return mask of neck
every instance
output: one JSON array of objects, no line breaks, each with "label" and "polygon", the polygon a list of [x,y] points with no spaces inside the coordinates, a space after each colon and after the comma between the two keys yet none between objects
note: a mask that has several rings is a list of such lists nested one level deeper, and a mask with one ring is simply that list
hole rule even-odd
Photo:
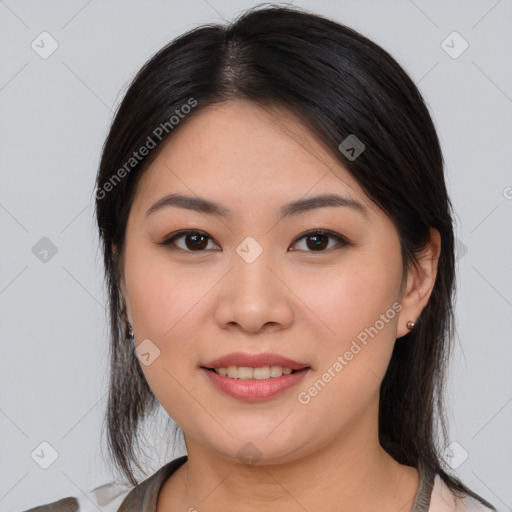
[{"label": "neck", "polygon": [[206,512],[222,510],[228,512],[241,510],[273,512],[293,510],[358,511],[372,510],[410,512],[418,486],[418,474],[415,469],[398,463],[382,449],[378,441],[378,430],[369,426],[376,422],[366,422],[366,429],[359,424],[341,433],[334,443],[329,442],[306,455],[284,464],[276,464],[262,459],[255,464],[244,464],[224,457],[187,438],[188,461],[175,472],[165,483],[159,496],[157,512],[176,509]]}]

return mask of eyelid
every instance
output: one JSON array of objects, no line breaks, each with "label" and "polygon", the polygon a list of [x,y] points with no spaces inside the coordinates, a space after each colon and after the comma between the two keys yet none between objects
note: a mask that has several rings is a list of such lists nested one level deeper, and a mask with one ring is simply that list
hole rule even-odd
[{"label": "eyelid", "polygon": [[[350,245],[347,239],[338,233],[326,229],[318,228],[314,228],[302,233],[296,237],[292,243],[293,246],[299,241],[307,236],[317,234],[328,236],[338,242],[338,247],[331,247],[330,249],[317,251],[305,251],[312,253],[322,253],[329,252],[334,249]],[[215,245],[219,246],[215,239],[206,232],[196,229],[185,229],[173,233],[168,236],[162,241],[157,243],[157,245],[164,246],[171,246],[175,240],[180,237],[189,234],[197,234],[205,236],[212,241]],[[191,253],[201,253],[208,252],[205,250],[197,251],[185,250],[174,246],[173,250]]]}]

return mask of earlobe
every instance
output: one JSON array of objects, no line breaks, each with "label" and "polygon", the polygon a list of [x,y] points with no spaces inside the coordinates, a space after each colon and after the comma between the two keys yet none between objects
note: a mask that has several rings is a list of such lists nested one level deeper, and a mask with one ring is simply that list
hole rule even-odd
[{"label": "earlobe", "polygon": [[430,298],[437,276],[438,264],[441,248],[441,237],[439,231],[434,228],[430,228],[430,240],[427,246],[417,255],[415,264],[411,266],[408,272],[406,286],[401,300],[402,308],[399,318],[399,323],[397,327],[397,338],[401,337],[410,332]]}]

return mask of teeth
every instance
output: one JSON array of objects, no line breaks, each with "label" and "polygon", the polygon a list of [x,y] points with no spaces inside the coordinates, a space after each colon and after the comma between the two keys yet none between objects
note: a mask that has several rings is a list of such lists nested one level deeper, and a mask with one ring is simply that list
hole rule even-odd
[{"label": "teeth", "polygon": [[218,374],[232,378],[246,380],[251,379],[262,380],[272,378],[280,377],[284,374],[285,375],[291,374],[293,371],[292,369],[274,365],[270,366],[267,366],[255,368],[249,367],[238,367],[234,366],[215,368],[214,371]]}]

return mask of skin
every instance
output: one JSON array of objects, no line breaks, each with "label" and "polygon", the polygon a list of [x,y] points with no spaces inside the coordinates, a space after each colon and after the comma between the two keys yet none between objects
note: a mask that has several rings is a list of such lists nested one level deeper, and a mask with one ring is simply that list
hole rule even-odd
[{"label": "skin", "polygon": [[[294,115],[280,109],[264,109],[244,100],[231,100],[195,113],[174,133],[140,181],[130,212],[122,261],[127,319],[134,328],[136,346],[148,338],[161,352],[149,366],[142,365],[146,379],[164,409],[184,431],[188,461],[165,482],[158,499],[157,512],[172,510],[233,511],[410,511],[418,485],[417,469],[399,464],[384,451],[378,441],[379,388],[397,339],[408,332],[406,322],[416,320],[427,303],[435,281],[440,245],[439,233],[431,229],[431,243],[418,258],[419,265],[403,275],[398,233],[392,222],[367,196],[339,162]],[[199,367],[212,359],[234,351],[278,353],[309,365],[313,369],[297,387],[267,401],[251,402],[235,399],[215,390]],[[374,323],[398,301],[402,308],[308,404],[299,403],[298,393],[309,389],[365,329]],[[365,214],[344,206],[323,207],[278,220],[278,208],[287,202],[324,193],[337,193],[359,201],[366,209]],[[233,212],[230,219],[172,206],[145,216],[151,205],[169,193],[179,193],[217,201]],[[186,236],[176,240],[174,246],[157,245],[172,233],[182,229],[199,230],[208,235],[200,252]],[[349,241],[343,246],[334,238],[323,239],[328,246],[317,252],[303,232],[321,228],[335,232]],[[254,238],[264,251],[249,265],[235,250],[248,235]],[[244,464],[236,454],[250,441],[256,446],[262,458],[255,464]]]}]

